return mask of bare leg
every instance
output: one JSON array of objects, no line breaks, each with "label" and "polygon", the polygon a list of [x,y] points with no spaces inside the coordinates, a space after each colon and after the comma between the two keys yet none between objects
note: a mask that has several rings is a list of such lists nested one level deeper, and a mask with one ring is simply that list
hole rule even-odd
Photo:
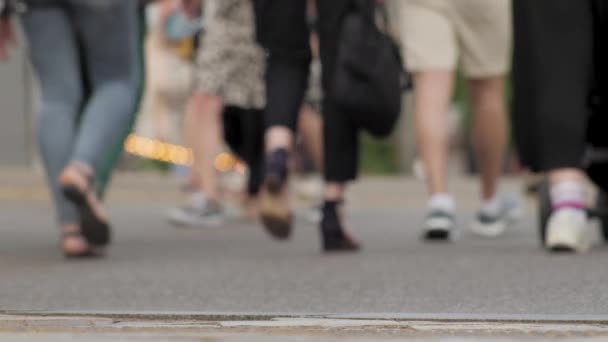
[{"label": "bare leg", "polygon": [[191,148],[193,152],[193,172],[197,172],[195,178],[198,182],[199,190],[212,200],[219,200],[219,194],[216,171],[214,167],[214,160],[221,147],[222,136],[222,129],[221,116],[223,108],[223,101],[218,97],[206,94],[201,92],[196,92],[192,97],[189,102],[185,123],[186,136]]},{"label": "bare leg", "polygon": [[562,182],[569,181],[583,183],[586,177],[584,173],[580,169],[570,168],[565,168],[563,169],[559,169],[553,170],[549,172],[549,180],[552,185]]},{"label": "bare leg", "polygon": [[326,184],[325,191],[325,200],[328,201],[342,201],[344,197],[345,189],[345,185],[341,183],[329,182]]},{"label": "bare leg", "polygon": [[504,79],[501,75],[493,78],[474,80],[470,80],[468,84],[473,111],[475,115],[473,138],[476,150],[477,158],[480,164],[481,171],[482,191],[482,196],[484,200],[488,200],[494,197],[496,193],[498,180],[500,176],[503,163],[507,140],[507,117],[504,99]]},{"label": "bare leg", "polygon": [[448,189],[447,180],[448,136],[448,125],[446,116],[451,98],[453,85],[453,73],[449,71],[430,71],[416,73],[414,77],[415,87],[415,126],[417,134],[417,145],[424,163],[426,172],[429,189],[431,194],[446,193]]},{"label": "bare leg", "polygon": [[320,114],[314,111],[314,110],[310,105],[304,104],[300,112],[299,119],[299,133],[307,153],[308,153],[316,167],[317,171],[323,170],[323,140],[322,136],[323,132],[323,123]]},{"label": "bare leg", "polygon": [[[200,127],[198,109],[197,97],[194,93],[188,100],[187,106],[184,118],[184,134],[185,144],[192,149],[194,145],[196,145],[201,132],[199,128]],[[200,161],[195,156],[193,150],[192,155],[192,161],[187,186],[189,190],[196,190],[200,188],[202,183],[199,177],[200,175]]]},{"label": "bare leg", "polygon": [[289,128],[281,126],[275,126],[269,128],[266,133],[265,140],[266,151],[271,152],[276,150],[283,149],[291,151],[293,144],[293,138],[294,140],[293,132]]}]

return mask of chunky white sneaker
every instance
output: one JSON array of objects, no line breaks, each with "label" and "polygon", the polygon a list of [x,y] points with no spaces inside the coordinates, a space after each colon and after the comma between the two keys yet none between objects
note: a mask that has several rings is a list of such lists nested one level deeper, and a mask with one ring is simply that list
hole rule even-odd
[{"label": "chunky white sneaker", "polygon": [[224,212],[219,204],[214,201],[208,199],[204,194],[196,193],[191,196],[189,203],[184,206],[169,209],[167,216],[169,222],[177,226],[188,227],[194,227],[198,226],[205,227],[217,227],[223,225],[225,218]]},{"label": "chunky white sneaker", "polygon": [[584,210],[572,208],[565,208],[555,211],[550,217],[547,225],[546,236],[546,247],[553,251],[559,251],[583,253],[589,250],[591,246],[591,239],[587,216]]},{"label": "chunky white sneaker", "polygon": [[470,226],[472,232],[477,235],[485,237],[496,237],[502,235],[509,226],[510,226],[522,218],[522,211],[520,203],[515,197],[509,196],[502,196],[500,199],[500,209],[495,213],[490,214],[482,211],[478,212],[475,219]]}]

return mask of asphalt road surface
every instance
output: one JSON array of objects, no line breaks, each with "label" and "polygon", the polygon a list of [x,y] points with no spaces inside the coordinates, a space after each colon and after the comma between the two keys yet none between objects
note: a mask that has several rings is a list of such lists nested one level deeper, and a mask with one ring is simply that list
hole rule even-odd
[{"label": "asphalt road surface", "polygon": [[[420,241],[418,227],[423,217],[423,187],[416,182],[396,179],[363,181],[351,194],[351,227],[365,248],[356,255],[322,255],[319,251],[317,227],[299,219],[293,239],[283,244],[267,237],[258,224],[232,221],[222,228],[206,229],[175,229],[164,220],[165,209],[174,202],[173,185],[156,180],[145,182],[136,177],[118,181],[110,198],[110,211],[116,227],[115,242],[106,259],[91,261],[65,261],[58,252],[58,235],[52,221],[52,211],[44,196],[38,195],[42,185],[19,180],[0,182],[0,312],[99,313],[230,313],[333,314],[362,318],[478,318],[601,320],[608,318],[608,247],[598,245],[587,255],[552,255],[540,249],[536,236],[535,217],[529,211],[523,221],[502,237],[490,240],[474,237],[465,230],[457,242],[446,244],[428,244]],[[472,217],[476,187],[469,181],[462,180],[456,186],[460,198],[469,198],[461,204],[459,220],[463,229]],[[520,189],[515,182],[511,189]]]}]

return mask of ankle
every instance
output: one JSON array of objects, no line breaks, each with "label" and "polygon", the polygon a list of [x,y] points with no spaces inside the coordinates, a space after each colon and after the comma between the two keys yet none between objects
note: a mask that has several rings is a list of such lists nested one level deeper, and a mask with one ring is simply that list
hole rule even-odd
[{"label": "ankle", "polygon": [[495,215],[500,212],[501,208],[501,201],[500,197],[496,194],[490,198],[484,199],[481,204],[479,212],[489,215]]},{"label": "ankle", "polygon": [[272,151],[282,149],[289,150],[293,144],[294,136],[293,131],[289,128],[285,126],[273,126],[266,129],[265,139],[266,151]]},{"label": "ankle", "polygon": [[325,200],[322,207],[322,226],[326,228],[330,226],[333,227],[341,226],[341,217],[340,212],[341,206],[343,202],[340,199],[339,201],[333,200]]},{"label": "ankle", "polygon": [[289,150],[286,148],[276,148],[268,151],[267,156],[268,159],[284,162],[286,162],[289,158]]},{"label": "ankle", "polygon": [[585,201],[585,189],[582,182],[574,181],[566,181],[556,182],[551,185],[550,192],[551,203],[554,211],[567,208],[574,209],[584,210],[586,206]]},{"label": "ankle", "polygon": [[428,202],[428,207],[430,211],[439,211],[443,212],[452,213],[455,211],[455,203],[453,198],[450,194],[446,193],[434,193],[430,198]]},{"label": "ankle", "polygon": [[75,223],[65,223],[61,224],[61,229],[64,234],[69,234],[78,233],[80,232],[80,228],[79,224]]},{"label": "ankle", "polygon": [[68,165],[68,167],[72,167],[75,168],[82,174],[86,177],[90,179],[94,178],[94,172],[95,174],[93,167],[87,163],[80,161],[76,160],[72,160]]}]

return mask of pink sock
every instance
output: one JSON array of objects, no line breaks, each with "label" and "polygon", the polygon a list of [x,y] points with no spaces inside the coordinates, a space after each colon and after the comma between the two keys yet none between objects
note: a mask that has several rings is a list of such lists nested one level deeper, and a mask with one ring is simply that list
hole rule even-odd
[{"label": "pink sock", "polygon": [[563,181],[565,182],[560,182],[551,186],[550,190],[550,194],[553,210],[558,210],[566,208],[583,210],[586,208],[585,199],[585,191],[584,187],[581,183],[574,181]]}]

